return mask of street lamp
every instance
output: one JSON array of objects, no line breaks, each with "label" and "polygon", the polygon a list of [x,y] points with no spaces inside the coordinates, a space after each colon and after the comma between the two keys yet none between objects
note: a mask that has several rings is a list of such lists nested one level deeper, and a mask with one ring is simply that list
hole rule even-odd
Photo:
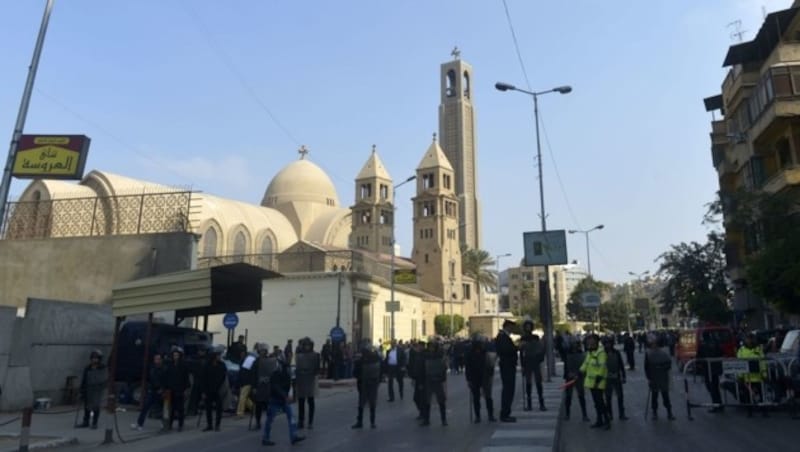
[{"label": "street lamp", "polygon": [[[524,90],[507,83],[497,82],[494,87],[500,91],[517,91],[532,96],[534,101],[535,126],[538,168],[540,206],[541,228],[542,232],[547,231],[546,222],[543,176],[543,166],[542,162],[539,129],[538,96],[555,92],[562,94],[570,93],[572,90],[571,86],[559,86],[548,90],[536,92]],[[545,296],[541,301],[543,310],[545,314],[543,320],[546,339],[550,345],[546,346],[546,355],[548,371],[547,376],[547,381],[551,382],[551,377],[555,375],[555,358],[553,352],[552,342],[553,338],[553,326],[552,311],[549,288],[549,284],[545,284]],[[549,279],[549,266],[545,265],[545,277]]]},{"label": "street lamp", "polygon": [[601,224],[587,230],[568,230],[568,233],[572,234],[577,233],[581,233],[585,235],[586,248],[587,258],[587,264],[589,276],[592,277],[589,241],[589,233],[596,230],[600,230],[604,228],[604,225]]},{"label": "street lamp", "polygon": [[504,254],[496,256],[496,264],[497,286],[497,297],[495,303],[494,314],[497,314],[499,305],[500,297],[500,259],[504,257],[509,257],[513,255],[510,253],[506,253]]},{"label": "street lamp", "polygon": [[391,340],[395,340],[395,313],[396,309],[395,300],[395,279],[394,275],[395,269],[395,233],[396,205],[395,190],[403,185],[416,179],[416,175],[412,175],[400,183],[394,186],[392,192],[393,213],[391,221],[391,252],[390,275],[390,287],[391,309],[390,313],[391,319]]}]

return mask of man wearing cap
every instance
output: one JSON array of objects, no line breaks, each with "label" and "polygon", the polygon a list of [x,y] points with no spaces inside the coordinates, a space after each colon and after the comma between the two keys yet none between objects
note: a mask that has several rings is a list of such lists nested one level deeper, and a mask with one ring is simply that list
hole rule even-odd
[{"label": "man wearing cap", "polygon": [[516,422],[516,419],[510,415],[512,402],[514,397],[515,387],[515,379],[518,351],[510,336],[511,330],[516,324],[510,320],[505,320],[495,340],[496,352],[500,362],[499,363],[502,384],[500,418],[501,422]]}]

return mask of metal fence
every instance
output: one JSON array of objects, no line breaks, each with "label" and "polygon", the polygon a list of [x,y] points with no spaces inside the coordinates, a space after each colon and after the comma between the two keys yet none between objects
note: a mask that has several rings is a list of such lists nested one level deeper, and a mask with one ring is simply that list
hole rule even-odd
[{"label": "metal fence", "polygon": [[34,239],[60,237],[76,237],[175,232],[186,232],[191,230],[190,220],[192,197],[192,191],[177,191],[173,192],[147,193],[131,195],[73,198],[9,203],[0,231],[0,239]]}]

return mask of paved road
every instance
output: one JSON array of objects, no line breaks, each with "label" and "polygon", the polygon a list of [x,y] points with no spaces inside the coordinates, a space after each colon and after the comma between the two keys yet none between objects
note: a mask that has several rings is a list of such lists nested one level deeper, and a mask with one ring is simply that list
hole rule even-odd
[{"label": "paved road", "polygon": [[[792,420],[787,413],[774,413],[768,419],[757,415],[752,418],[746,418],[746,412],[728,408],[724,413],[712,414],[701,408],[693,409],[694,421],[687,418],[682,376],[674,375],[674,383],[671,396],[677,420],[670,422],[665,419],[663,407],[658,421],[643,419],[647,393],[643,369],[628,373],[628,384],[624,387],[627,414],[631,419],[625,422],[613,421],[611,431],[599,431],[588,428],[588,424],[576,420],[573,413],[579,412],[574,399],[572,420],[562,422],[563,450],[567,452],[584,452],[605,450],[624,451],[671,452],[709,450],[740,451],[773,451],[778,452],[798,450],[797,431],[800,427],[800,420]],[[699,378],[690,388],[690,393],[704,402],[708,401],[708,395]],[[593,422],[595,418],[591,400],[587,400],[588,410]],[[637,354],[637,363],[643,363],[643,355]]]},{"label": "paved road", "polygon": [[[415,423],[416,411],[410,396],[409,380],[406,380],[406,400],[387,403],[387,387],[383,383],[379,391],[377,429],[350,430],[355,418],[356,392],[351,390],[318,400],[314,431],[303,430],[307,440],[293,447],[289,446],[286,419],[282,416],[277,418],[273,426],[272,439],[278,444],[268,449],[260,445],[260,433],[247,431],[247,420],[223,419],[221,432],[202,433],[195,428],[195,418],[189,419],[185,432],[160,435],[129,444],[119,444],[103,449],[111,451],[190,451],[195,452],[229,450],[245,451],[256,450],[272,450],[276,451],[301,450],[322,452],[383,451],[481,451],[489,443],[507,447],[501,450],[532,450],[529,445],[542,443],[523,430],[533,422],[543,422],[539,413],[514,413],[523,416],[517,426],[495,423],[470,424],[468,406],[468,391],[463,375],[450,375],[448,382],[448,427],[440,426],[437,406],[432,407],[431,427],[422,428]],[[551,445],[555,421],[538,434],[547,436]],[[499,409],[500,381],[495,384],[495,410]],[[87,444],[63,450],[74,451],[92,450]],[[120,426],[123,437],[131,437],[132,433],[125,424]],[[557,406],[542,415],[554,419]],[[550,395],[551,403],[556,404],[556,399]],[[507,432],[496,435],[496,430]]]}]

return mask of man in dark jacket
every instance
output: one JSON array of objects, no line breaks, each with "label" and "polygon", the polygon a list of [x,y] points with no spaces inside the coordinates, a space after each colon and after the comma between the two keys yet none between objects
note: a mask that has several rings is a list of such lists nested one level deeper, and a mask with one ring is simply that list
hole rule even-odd
[{"label": "man in dark jacket", "polygon": [[475,423],[481,423],[480,408],[481,391],[485,400],[487,415],[490,422],[496,421],[494,416],[492,395],[491,391],[492,385],[494,363],[487,352],[485,341],[481,336],[474,336],[465,360],[465,374],[468,385],[471,392],[471,396],[475,418]]},{"label": "man in dark jacket", "polygon": [[512,320],[507,320],[503,322],[503,327],[499,332],[495,340],[495,348],[499,359],[502,387],[500,417],[501,422],[516,422],[516,418],[511,416],[511,406],[513,401],[515,389],[515,379],[518,351],[510,336],[511,329],[516,325]]},{"label": "man in dark jacket", "polygon": [[569,343],[570,348],[567,354],[564,364],[564,380],[568,385],[565,390],[565,413],[564,418],[568,421],[570,415],[573,391],[577,392],[579,404],[584,422],[589,422],[590,420],[587,414],[584,384],[580,369],[585,359],[585,356],[581,349],[581,342],[576,340]]},{"label": "man in dark jacket", "polygon": [[83,422],[79,427],[85,428],[90,426],[90,418],[91,420],[91,428],[96,430],[103,399],[103,393],[108,382],[108,372],[106,367],[102,362],[103,354],[98,350],[93,350],[90,355],[90,363],[84,370],[80,390],[81,396],[84,402],[84,415]]},{"label": "man in dark jacket", "polygon": [[258,356],[253,366],[254,370],[253,377],[253,385],[252,391],[255,407],[255,418],[256,422],[255,429],[260,431],[261,427],[261,416],[269,401],[269,397],[271,390],[270,383],[271,377],[278,365],[278,360],[276,355],[269,355],[269,346],[265,343],[256,344]]},{"label": "man in dark jacket", "polygon": [[538,397],[540,411],[547,411],[544,403],[543,392],[542,363],[544,361],[545,353],[544,346],[538,335],[533,334],[533,321],[530,319],[526,319],[523,324],[523,333],[520,340],[520,358],[522,365],[522,374],[524,379],[525,401],[525,411],[532,411],[532,380],[535,381]]},{"label": "man in dark jacket", "polygon": [[226,359],[240,365],[247,351],[247,347],[245,343],[245,335],[240,335],[237,342],[232,343],[228,349],[226,355]]},{"label": "man in dark jacket", "polygon": [[189,387],[189,370],[183,358],[184,350],[180,347],[175,347],[172,352],[172,362],[166,367],[165,376],[165,390],[166,388],[165,401],[169,402],[171,408],[169,422],[165,427],[170,431],[175,418],[178,422],[178,431],[182,431],[185,417],[184,408],[185,392]]},{"label": "man in dark jacket", "polygon": [[635,362],[634,353],[636,348],[636,344],[631,334],[625,332],[623,340],[623,348],[625,352],[628,365],[631,371],[635,370]]},{"label": "man in dark jacket", "polygon": [[363,340],[360,352],[355,358],[354,363],[354,375],[357,380],[358,394],[359,394],[357,422],[351,428],[358,429],[363,428],[363,413],[365,405],[369,403],[371,428],[377,428],[375,423],[377,395],[380,378],[381,359],[377,352],[368,340]]},{"label": "man in dark jacket", "polygon": [[290,442],[294,444],[305,439],[305,437],[297,436],[296,431],[296,426],[291,407],[292,398],[288,395],[291,388],[291,377],[289,369],[289,364],[281,361],[283,360],[276,360],[276,365],[269,379],[269,394],[267,408],[267,418],[264,427],[262,438],[262,445],[271,446],[276,444],[271,439],[271,426],[274,419],[280,412],[285,412],[287,419]]},{"label": "man in dark jacket", "polygon": [[[202,431],[220,430],[221,419],[223,410],[221,393],[221,389],[227,378],[227,370],[225,365],[221,360],[221,350],[215,348],[210,351],[210,359],[205,368],[203,380],[206,412],[207,427]],[[216,416],[212,428],[212,409]]]},{"label": "man in dark jacket", "polygon": [[419,341],[412,343],[413,348],[409,351],[408,368],[408,373],[414,384],[413,399],[418,411],[417,420],[422,420],[424,415],[426,405],[424,371],[424,344]]},{"label": "man in dark jacket", "polygon": [[395,398],[394,391],[394,382],[397,381],[400,399],[403,399],[404,382],[403,381],[406,364],[406,359],[404,351],[398,346],[396,340],[392,340],[390,349],[387,352],[384,361],[385,368],[387,369],[388,387],[388,401],[393,402]]},{"label": "man in dark jacket", "polygon": [[440,343],[434,340],[428,343],[428,348],[424,354],[425,366],[426,407],[420,426],[426,426],[430,425],[431,398],[435,396],[440,412],[441,421],[443,426],[447,426],[446,411],[446,377],[447,373],[446,358]]},{"label": "man in dark jacket", "polygon": [[198,347],[196,356],[188,362],[188,368],[191,379],[191,388],[187,410],[187,415],[192,416],[197,414],[197,407],[202,396],[203,388],[202,380],[207,358],[207,347]]},{"label": "man in dark jacket", "polygon": [[624,405],[623,386],[626,382],[626,375],[624,362],[620,352],[614,346],[614,338],[609,336],[603,339],[603,345],[606,352],[607,381],[605,392],[605,398],[609,419],[613,419],[611,399],[616,391],[619,413],[619,420],[628,420],[625,414]]},{"label": "man in dark jacket", "polygon": [[145,401],[138,417],[137,422],[131,425],[131,428],[135,430],[141,430],[143,426],[148,413],[152,407],[162,401],[165,382],[165,368],[160,354],[156,353],[152,357],[153,362],[148,371],[148,377],[146,382],[147,386]]},{"label": "man in dark jacket", "polygon": [[653,415],[653,419],[657,420],[658,398],[660,392],[664,406],[666,408],[669,420],[674,420],[671,403],[669,395],[671,360],[670,356],[660,348],[665,344],[654,336],[649,336],[648,341],[649,350],[646,353],[644,362],[645,372],[651,394],[651,404]]},{"label": "man in dark jacket", "polygon": [[[712,403],[716,405],[709,410],[712,414],[725,410],[722,405],[719,380],[722,373],[722,366],[720,361],[714,358],[723,358],[723,352],[718,340],[710,335],[699,343],[695,364],[696,372],[703,376],[705,385],[710,395]],[[713,360],[708,361],[709,357]]]},{"label": "man in dark jacket", "polygon": [[309,337],[305,337],[298,342],[299,348],[295,357],[296,365],[296,381],[294,394],[298,402],[298,428],[303,429],[305,425],[306,402],[308,406],[308,420],[307,425],[309,430],[313,429],[313,425],[315,410],[315,400],[318,390],[318,378],[320,367],[320,354],[314,351],[314,343]]}]

